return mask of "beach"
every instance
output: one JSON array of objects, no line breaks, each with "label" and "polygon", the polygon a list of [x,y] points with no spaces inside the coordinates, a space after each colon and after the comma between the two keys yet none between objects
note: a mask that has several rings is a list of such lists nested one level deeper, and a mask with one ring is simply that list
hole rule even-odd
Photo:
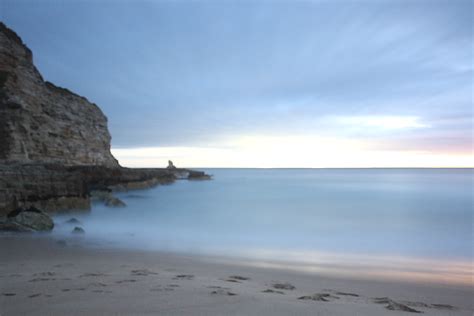
[{"label": "beach", "polygon": [[235,261],[204,256],[179,254],[167,252],[113,249],[105,247],[85,247],[71,239],[66,241],[48,237],[40,238],[18,235],[7,235],[0,238],[1,257],[0,262],[0,315],[233,315],[401,315],[418,312],[428,315],[472,315],[473,286],[400,281],[392,281],[330,277],[319,274],[245,265]]}]

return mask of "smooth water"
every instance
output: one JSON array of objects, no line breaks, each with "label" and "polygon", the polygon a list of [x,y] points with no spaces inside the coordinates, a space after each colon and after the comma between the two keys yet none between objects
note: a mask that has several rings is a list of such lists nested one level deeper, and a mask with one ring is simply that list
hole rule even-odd
[{"label": "smooth water", "polygon": [[[96,204],[90,213],[77,216],[83,223],[86,240],[124,247],[263,258],[267,258],[330,264],[338,258],[352,258],[353,263],[360,264],[369,258],[401,258],[426,262],[446,262],[452,267],[452,262],[472,264],[473,242],[473,169],[206,169],[215,178],[211,181],[182,181],[141,191],[133,191],[116,194],[129,206],[125,208],[109,208]],[[67,234],[72,229],[63,223],[66,217],[57,217],[58,228],[55,234]],[[387,266],[396,259],[391,259],[382,264]]]}]

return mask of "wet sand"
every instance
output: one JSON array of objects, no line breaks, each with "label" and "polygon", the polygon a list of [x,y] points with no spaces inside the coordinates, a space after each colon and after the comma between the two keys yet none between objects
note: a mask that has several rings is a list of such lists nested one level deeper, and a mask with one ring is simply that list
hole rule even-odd
[{"label": "wet sand", "polygon": [[33,238],[10,236],[0,236],[0,315],[236,315],[408,315],[420,312],[429,315],[473,315],[473,287],[464,285],[429,284],[401,281],[362,280],[334,277],[279,269],[254,267],[203,256],[190,256],[159,252],[85,248],[72,242],[59,242],[51,238]]}]

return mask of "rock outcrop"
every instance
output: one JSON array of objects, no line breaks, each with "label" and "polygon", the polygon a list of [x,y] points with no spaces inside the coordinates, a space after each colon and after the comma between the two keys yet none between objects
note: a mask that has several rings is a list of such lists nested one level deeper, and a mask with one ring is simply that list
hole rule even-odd
[{"label": "rock outcrop", "polygon": [[10,212],[6,218],[0,220],[0,229],[3,230],[21,232],[44,231],[51,231],[54,227],[54,223],[50,217],[50,216],[38,209],[33,207],[29,207],[31,208],[21,209],[21,208],[14,211]]},{"label": "rock outcrop", "polygon": [[[57,87],[51,83],[45,81],[34,65],[32,53],[16,33],[0,22],[0,217],[18,208],[28,208],[33,207],[49,212],[73,209],[90,209],[90,191],[128,190],[144,188],[163,183],[169,183],[185,175],[189,179],[208,178],[206,173],[177,168],[147,169],[133,169],[121,167],[110,152],[111,138],[107,126],[107,119],[97,105],[66,89]],[[109,203],[118,206],[125,206],[119,201],[113,200]]]},{"label": "rock outcrop", "polygon": [[98,106],[90,102],[85,98],[44,80],[34,65],[32,53],[15,33],[0,22],[0,162],[43,163],[51,163],[67,165],[102,165],[110,167],[118,167],[118,163],[109,150],[111,137],[107,128],[107,119]]}]

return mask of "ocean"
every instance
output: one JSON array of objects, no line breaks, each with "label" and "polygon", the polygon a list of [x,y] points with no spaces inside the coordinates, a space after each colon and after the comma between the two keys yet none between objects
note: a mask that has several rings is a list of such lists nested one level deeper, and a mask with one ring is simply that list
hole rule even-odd
[{"label": "ocean", "polygon": [[[128,205],[124,208],[110,208],[95,203],[90,213],[80,213],[74,216],[80,220],[86,232],[80,239],[85,245],[167,251],[215,256],[231,262],[236,260],[264,267],[287,268],[339,275],[353,274],[443,282],[466,283],[472,276],[473,234],[473,169],[201,169],[214,176],[212,181],[192,181],[180,180],[170,185],[162,185],[147,190],[123,192],[115,194]],[[71,227],[64,223],[71,215],[59,215],[55,217],[56,225],[54,236],[70,238]]]}]

